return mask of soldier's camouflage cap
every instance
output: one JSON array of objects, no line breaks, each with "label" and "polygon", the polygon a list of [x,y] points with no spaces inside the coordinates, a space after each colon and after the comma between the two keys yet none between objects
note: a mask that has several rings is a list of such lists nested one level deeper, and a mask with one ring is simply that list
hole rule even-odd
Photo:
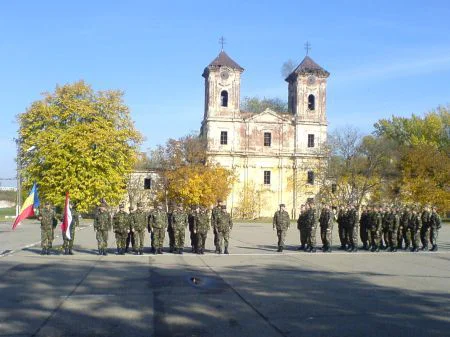
[{"label": "soldier's camouflage cap", "polygon": [[119,208],[125,208],[125,204],[124,203],[120,203],[119,206]]},{"label": "soldier's camouflage cap", "polygon": [[286,204],[283,203],[279,204],[279,207],[285,207],[285,205]]},{"label": "soldier's camouflage cap", "polygon": [[141,202],[138,202],[137,205],[137,207],[141,207],[145,205]]}]

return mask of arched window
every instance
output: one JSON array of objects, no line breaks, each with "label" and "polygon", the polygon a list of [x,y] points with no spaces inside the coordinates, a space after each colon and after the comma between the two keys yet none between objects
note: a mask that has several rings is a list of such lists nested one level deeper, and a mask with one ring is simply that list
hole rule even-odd
[{"label": "arched window", "polygon": [[315,179],[314,175],[315,176],[313,171],[308,171],[307,174],[307,183],[311,185],[314,185],[314,177]]},{"label": "arched window", "polygon": [[227,107],[228,105],[228,92],[224,90],[221,93],[221,106],[223,107]]},{"label": "arched window", "polygon": [[311,94],[308,97],[308,109],[311,110],[315,110],[315,96]]}]

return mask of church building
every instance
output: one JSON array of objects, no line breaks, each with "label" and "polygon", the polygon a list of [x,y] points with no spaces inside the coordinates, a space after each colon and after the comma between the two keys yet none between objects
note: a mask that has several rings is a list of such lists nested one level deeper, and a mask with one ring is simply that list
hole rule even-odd
[{"label": "church building", "polygon": [[326,102],[326,89],[329,73],[316,63],[307,55],[297,67],[286,79],[288,83],[288,113],[281,113],[268,109],[257,114],[240,110],[240,89],[241,79],[244,69],[223,51],[204,69],[203,76],[205,80],[205,104],[204,115],[201,127],[201,135],[207,139],[207,149],[210,160],[235,171],[237,179],[227,200],[227,209],[236,217],[271,217],[280,203],[286,204],[286,209],[293,218],[298,215],[300,205],[310,200],[314,200],[319,190],[320,184],[316,174],[321,160],[323,163],[322,144],[326,141],[327,133]]}]

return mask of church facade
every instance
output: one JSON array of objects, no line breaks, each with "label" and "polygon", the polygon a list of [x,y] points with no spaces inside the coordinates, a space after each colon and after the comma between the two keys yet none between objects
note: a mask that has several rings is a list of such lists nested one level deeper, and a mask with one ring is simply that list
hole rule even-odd
[{"label": "church facade", "polygon": [[205,80],[205,104],[204,115],[201,127],[201,135],[207,139],[207,149],[210,160],[226,168],[234,170],[237,179],[227,200],[227,207],[235,217],[271,217],[280,203],[286,204],[286,208],[293,218],[297,216],[300,205],[315,198],[320,187],[317,171],[320,162],[324,160],[322,148],[327,136],[326,99],[327,80],[329,73],[307,56],[286,79],[288,83],[288,113],[281,113],[267,109],[257,114],[240,110],[240,87],[243,68],[233,60],[223,51],[204,69],[203,76]]}]

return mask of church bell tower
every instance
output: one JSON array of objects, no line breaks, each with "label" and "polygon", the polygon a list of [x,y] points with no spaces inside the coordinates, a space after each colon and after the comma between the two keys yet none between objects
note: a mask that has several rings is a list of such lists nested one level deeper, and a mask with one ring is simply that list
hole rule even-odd
[{"label": "church bell tower", "polygon": [[217,117],[221,117],[225,118],[234,117],[238,115],[240,111],[240,77],[244,69],[240,66],[227,55],[223,49],[218,56],[205,68],[202,75],[205,79],[205,103],[204,120]]}]

